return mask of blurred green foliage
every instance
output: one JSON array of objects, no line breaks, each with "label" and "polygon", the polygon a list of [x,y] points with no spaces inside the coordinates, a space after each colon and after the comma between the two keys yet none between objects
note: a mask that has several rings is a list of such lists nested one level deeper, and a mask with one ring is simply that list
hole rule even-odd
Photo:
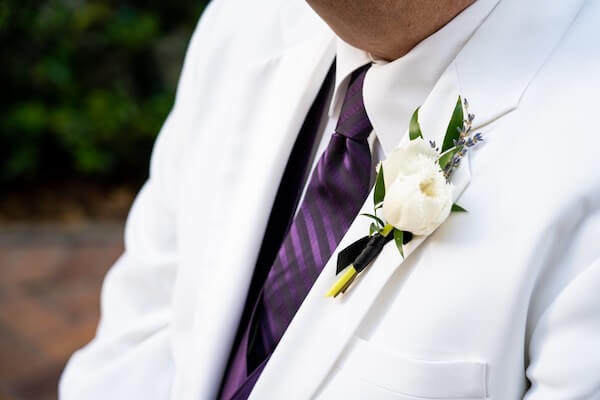
[{"label": "blurred green foliage", "polygon": [[152,144],[172,104],[176,82],[186,47],[194,27],[207,1],[159,0],[100,1],[95,0],[0,0],[0,107],[0,182],[4,188],[17,184],[29,185],[57,180],[81,179],[138,184],[146,177]]}]

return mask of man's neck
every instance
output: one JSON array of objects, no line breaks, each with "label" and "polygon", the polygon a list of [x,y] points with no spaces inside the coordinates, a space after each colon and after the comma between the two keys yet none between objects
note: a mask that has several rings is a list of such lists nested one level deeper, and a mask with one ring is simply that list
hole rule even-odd
[{"label": "man's neck", "polygon": [[364,50],[376,57],[387,60],[395,60],[406,54],[419,43],[440,29],[476,0],[408,0],[393,2],[383,2],[379,0],[348,0],[344,1],[318,0],[306,0],[311,6],[333,30],[338,36],[351,45]]}]

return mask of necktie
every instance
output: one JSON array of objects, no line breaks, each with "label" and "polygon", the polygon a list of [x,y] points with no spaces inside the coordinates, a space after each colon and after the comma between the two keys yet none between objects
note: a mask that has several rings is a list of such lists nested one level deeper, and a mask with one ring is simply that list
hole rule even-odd
[{"label": "necktie", "polygon": [[265,282],[261,307],[257,316],[258,326],[256,348],[260,353],[261,341],[265,357],[272,352],[327,261],[360,209],[370,189],[371,159],[367,138],[372,128],[364,107],[362,89],[367,67],[364,67],[355,73],[347,91],[336,128],[324,153],[318,162],[310,179],[304,199]]},{"label": "necktie", "polygon": [[238,351],[236,357],[247,355],[247,371],[252,371],[247,380],[232,398],[237,400],[247,398],[268,358],[273,351],[319,274],[360,209],[370,190],[371,156],[367,139],[372,127],[365,110],[362,91],[365,76],[369,66],[364,66],[352,74],[344,100],[336,128],[325,151],[319,160],[310,178],[304,199],[277,254],[276,258],[268,274],[248,328],[240,345],[247,347],[246,351]]}]

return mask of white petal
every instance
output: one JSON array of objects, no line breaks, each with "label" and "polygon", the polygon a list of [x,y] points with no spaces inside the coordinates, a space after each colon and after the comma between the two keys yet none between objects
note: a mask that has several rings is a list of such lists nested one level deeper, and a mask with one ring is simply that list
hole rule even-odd
[{"label": "white petal", "polygon": [[408,168],[398,174],[393,182],[386,189],[382,214],[386,221],[398,229],[411,232],[417,235],[429,235],[448,217],[451,208],[453,186],[447,183],[443,174],[436,162],[420,152],[413,160],[412,171]]},{"label": "white petal", "polygon": [[421,168],[423,161],[435,161],[439,156],[437,152],[427,143],[422,138],[418,138],[403,145],[393,150],[390,154],[387,159],[382,162],[384,170],[384,181],[387,189],[399,176],[412,174],[416,172]]}]

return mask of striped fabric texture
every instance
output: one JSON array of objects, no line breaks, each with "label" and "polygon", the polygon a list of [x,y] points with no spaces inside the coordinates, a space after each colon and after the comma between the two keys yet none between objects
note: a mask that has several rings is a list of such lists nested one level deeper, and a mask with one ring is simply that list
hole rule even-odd
[{"label": "striped fabric texture", "polygon": [[321,271],[359,211],[370,190],[371,156],[367,140],[372,128],[364,107],[362,89],[365,76],[369,65],[358,70],[352,75],[336,128],[325,151],[318,162],[310,179],[305,197],[267,277],[263,290],[262,303],[257,310],[256,318],[257,330],[252,351],[262,352],[265,358],[272,352]]},{"label": "striped fabric texture", "polygon": [[366,65],[355,71],[350,79],[336,128],[325,151],[319,160],[309,180],[305,196],[268,274],[251,317],[250,322],[235,353],[220,396],[220,400],[243,400],[247,399],[267,362],[301,304],[343,236],[358,213],[370,190],[371,166],[371,155],[367,139],[372,129],[364,106],[362,90],[366,73],[370,65]]}]

